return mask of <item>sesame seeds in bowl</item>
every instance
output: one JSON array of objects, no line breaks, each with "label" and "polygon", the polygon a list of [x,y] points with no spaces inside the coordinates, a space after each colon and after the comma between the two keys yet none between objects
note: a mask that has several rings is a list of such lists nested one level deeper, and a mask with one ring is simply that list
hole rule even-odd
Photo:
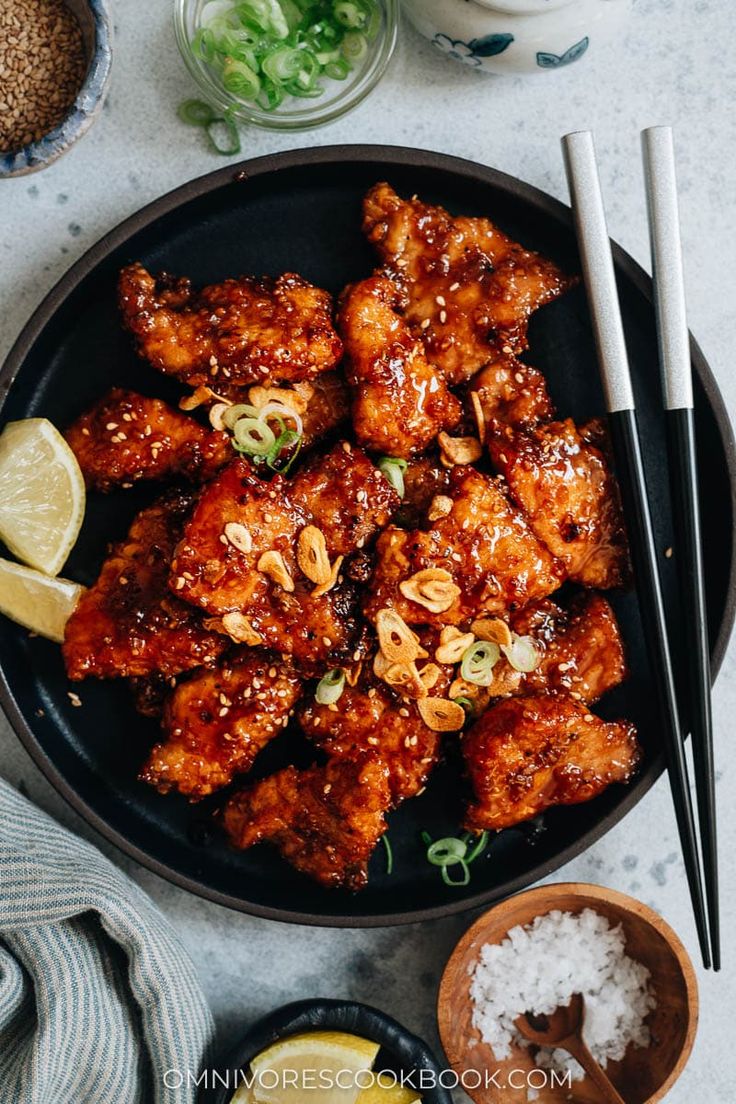
[{"label": "sesame seeds in bowl", "polygon": [[107,89],[111,65],[110,19],[105,4],[99,0],[8,0],[0,10],[0,71],[3,75],[0,87],[0,177],[8,177],[37,171],[58,158],[89,128],[101,108]]}]

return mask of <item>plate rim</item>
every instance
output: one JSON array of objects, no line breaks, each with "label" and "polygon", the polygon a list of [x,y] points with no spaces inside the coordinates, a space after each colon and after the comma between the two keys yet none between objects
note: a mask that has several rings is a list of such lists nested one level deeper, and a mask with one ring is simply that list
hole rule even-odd
[{"label": "plate rim", "polygon": [[[572,229],[573,221],[569,206],[535,186],[499,170],[465,158],[425,149],[381,144],[349,144],[297,149],[259,156],[201,175],[167,192],[125,218],[90,247],[56,282],[26,322],[0,369],[0,420],[14,381],[32,347],[63,303],[100,262],[134,235],[182,205],[226,186],[284,170],[331,164],[358,164],[378,161],[395,167],[439,170],[503,190],[530,204],[557,223]],[[663,755],[653,756],[621,801],[579,839],[554,856],[507,882],[501,892],[490,890],[416,911],[359,916],[292,911],[254,903],[211,888],[140,849],[93,810],[61,773],[41,745],[15,699],[4,670],[0,664],[0,705],[23,746],[56,792],[104,838],[148,870],[196,896],[249,915],[286,923],[329,928],[375,928],[407,925],[452,916],[491,905],[539,882],[593,846],[637,805],[664,772]],[[736,617],[736,440],[724,400],[708,363],[694,336],[690,334],[691,361],[714,417],[725,449],[732,519],[731,546],[727,594],[720,629],[710,656],[713,683],[720,669]],[[614,241],[613,252],[616,271],[626,277],[647,300],[652,301],[652,281],[636,260]]]}]

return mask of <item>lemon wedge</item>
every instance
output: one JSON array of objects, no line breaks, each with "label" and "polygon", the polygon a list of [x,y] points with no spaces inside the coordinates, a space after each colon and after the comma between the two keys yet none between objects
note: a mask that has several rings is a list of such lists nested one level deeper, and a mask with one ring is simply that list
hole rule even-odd
[{"label": "lemon wedge", "polygon": [[355,1104],[360,1092],[358,1073],[370,1070],[380,1048],[378,1044],[347,1033],[328,1031],[316,1031],[292,1036],[276,1043],[257,1056],[251,1063],[252,1084],[251,1089],[252,1099],[258,1104],[303,1104],[311,1099],[317,1104]]},{"label": "lemon wedge", "polygon": [[30,630],[59,643],[63,642],[65,626],[84,588],[78,584],[66,579],[51,577],[33,569],[4,559],[0,559],[0,612]]},{"label": "lemon wedge", "polygon": [[421,1098],[414,1090],[405,1088],[399,1084],[390,1085],[377,1080],[374,1085],[363,1090],[358,1095],[356,1104],[421,1104]]},{"label": "lemon wedge", "polygon": [[0,435],[0,538],[14,555],[23,562],[50,576],[58,575],[76,540],[83,520],[85,505],[85,489],[83,477],[73,452],[58,430],[47,419],[38,418],[9,423]]}]

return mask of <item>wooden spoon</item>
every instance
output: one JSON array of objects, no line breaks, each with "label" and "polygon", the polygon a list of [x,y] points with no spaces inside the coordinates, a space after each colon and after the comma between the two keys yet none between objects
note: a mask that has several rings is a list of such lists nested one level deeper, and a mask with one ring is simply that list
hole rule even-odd
[{"label": "wooden spoon", "polygon": [[604,1104],[626,1104],[589,1050],[582,1035],[585,1014],[584,997],[579,993],[573,995],[568,1005],[559,1007],[549,1016],[526,1013],[515,1020],[515,1026],[522,1036],[539,1047],[558,1048],[564,1049],[576,1059],[599,1091]]}]

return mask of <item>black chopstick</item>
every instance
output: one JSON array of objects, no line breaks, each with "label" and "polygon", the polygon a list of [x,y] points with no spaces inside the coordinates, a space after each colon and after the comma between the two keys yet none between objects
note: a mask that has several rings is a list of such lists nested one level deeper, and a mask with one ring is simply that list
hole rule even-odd
[{"label": "black chopstick", "polygon": [[716,811],[709,644],[703,567],[693,405],[691,356],[686,311],[673,139],[670,127],[653,127],[642,132],[660,361],[665,409],[675,540],[675,553],[681,589],[687,657],[688,695],[685,709],[681,709],[683,725],[692,737],[696,792],[713,967],[720,970],[720,938]]},{"label": "black chopstick", "polygon": [[572,206],[608,414],[608,421],[627,525],[644,634],[663,724],[664,748],[682,851],[703,962],[707,969],[711,963],[706,914],[695,825],[657,559],[657,555],[640,446],[634,398],[620,308],[592,135],[586,131],[566,135],[562,141]]}]

